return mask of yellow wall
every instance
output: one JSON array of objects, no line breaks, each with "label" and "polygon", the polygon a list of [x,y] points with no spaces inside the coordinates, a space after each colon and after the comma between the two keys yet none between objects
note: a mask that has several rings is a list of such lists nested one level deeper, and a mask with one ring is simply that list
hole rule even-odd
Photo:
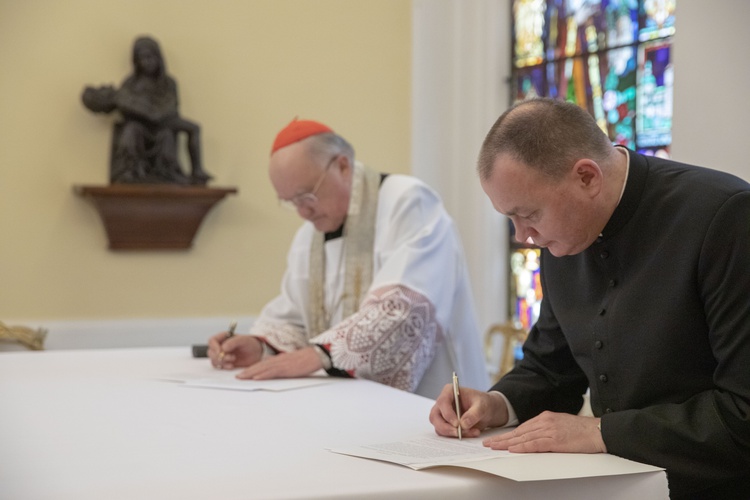
[{"label": "yellow wall", "polygon": [[[409,172],[410,150],[410,1],[389,0],[0,0],[0,320],[21,319],[150,318],[257,314],[264,303],[277,292],[287,247],[300,220],[278,208],[266,171],[269,148],[276,132],[295,116],[324,121],[353,142],[360,160],[387,172]],[[238,186],[239,194],[225,199],[209,213],[190,251],[114,252],[107,250],[105,232],[94,207],[73,193],[73,184],[107,184],[111,116],[91,114],[79,101],[84,85],[117,84],[129,73],[132,41],[141,34],[150,34],[160,41],[168,71],[179,83],[182,114],[201,124],[204,163],[216,187]]]}]

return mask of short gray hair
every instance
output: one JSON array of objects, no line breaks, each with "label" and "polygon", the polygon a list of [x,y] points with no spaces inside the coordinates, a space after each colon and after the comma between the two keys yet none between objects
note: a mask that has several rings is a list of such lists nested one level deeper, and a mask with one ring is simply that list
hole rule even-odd
[{"label": "short gray hair", "polygon": [[495,160],[499,154],[507,154],[527,166],[536,170],[554,180],[560,179],[564,172],[578,160],[586,158],[602,163],[613,151],[612,143],[590,114],[576,104],[559,100],[546,98],[538,98],[520,102],[503,113],[498,119],[488,133],[481,147],[477,165],[477,170],[481,180],[486,182],[492,174]]},{"label": "short gray hair", "polygon": [[332,157],[339,155],[346,156],[353,166],[355,154],[353,147],[342,137],[332,132],[313,135],[307,139],[308,145],[307,145],[309,154],[319,163],[322,165],[331,160]]}]

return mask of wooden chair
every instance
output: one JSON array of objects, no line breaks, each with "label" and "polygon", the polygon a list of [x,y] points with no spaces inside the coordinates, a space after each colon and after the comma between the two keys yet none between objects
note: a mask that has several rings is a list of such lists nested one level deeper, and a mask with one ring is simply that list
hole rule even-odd
[{"label": "wooden chair", "polygon": [[[11,346],[20,346],[32,350],[44,350],[44,341],[47,334],[47,330],[43,329],[34,330],[30,328],[22,326],[7,326],[0,321],[0,350],[14,350]],[[2,349],[4,344],[10,349]]]},{"label": "wooden chair", "polygon": [[489,359],[494,358],[490,354],[499,343],[502,347],[499,362],[496,370],[491,370],[494,372],[493,376],[497,380],[513,368],[515,361],[515,350],[516,346],[524,342],[528,334],[526,330],[517,326],[511,322],[507,322],[502,324],[495,324],[489,327],[485,335],[485,343]]},{"label": "wooden chair", "polygon": [[[497,368],[493,370],[494,366],[490,366],[491,375],[493,376],[493,384],[514,367],[515,361],[515,347],[523,343],[528,335],[528,332],[522,328],[516,326],[511,322],[493,325],[487,330],[485,338],[486,348],[488,355],[488,359],[492,359],[491,354],[500,339],[502,347],[501,352],[501,357]],[[593,416],[590,403],[589,394],[588,390],[583,395],[583,405],[578,415],[585,416]]]}]

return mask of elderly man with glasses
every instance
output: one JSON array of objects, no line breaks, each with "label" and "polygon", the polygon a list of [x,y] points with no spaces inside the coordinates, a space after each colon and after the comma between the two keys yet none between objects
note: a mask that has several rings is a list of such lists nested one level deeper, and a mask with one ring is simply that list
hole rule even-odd
[{"label": "elderly man with glasses", "polygon": [[379,173],[355,161],[352,145],[321,123],[308,120],[294,120],[277,135],[270,154],[269,177],[282,206],[293,209],[306,221],[297,232],[288,255],[288,267],[282,281],[280,294],[266,305],[248,335],[215,334],[209,341],[209,357],[216,368],[245,367],[238,378],[259,379],[305,376],[322,369],[335,376],[364,378],[434,398],[455,371],[464,386],[485,390],[488,381],[463,252],[455,227],[435,192],[412,176]]}]

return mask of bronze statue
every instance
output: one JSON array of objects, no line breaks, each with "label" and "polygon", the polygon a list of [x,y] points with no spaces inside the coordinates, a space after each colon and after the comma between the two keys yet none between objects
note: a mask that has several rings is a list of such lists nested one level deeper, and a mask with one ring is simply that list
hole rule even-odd
[{"label": "bronze statue", "polygon": [[[202,168],[200,145],[200,125],[180,117],[178,110],[177,83],[166,72],[164,60],[157,41],[149,37],[141,37],[134,42],[132,54],[133,74],[127,77],[118,90],[112,86],[86,87],[82,95],[82,101],[89,110],[99,113],[108,113],[117,110],[122,119],[114,124],[110,167],[110,183],[165,183],[205,185],[212,177]],[[187,134],[187,144],[191,165],[191,175],[187,176],[182,170],[177,157],[177,139],[179,131]]]}]

